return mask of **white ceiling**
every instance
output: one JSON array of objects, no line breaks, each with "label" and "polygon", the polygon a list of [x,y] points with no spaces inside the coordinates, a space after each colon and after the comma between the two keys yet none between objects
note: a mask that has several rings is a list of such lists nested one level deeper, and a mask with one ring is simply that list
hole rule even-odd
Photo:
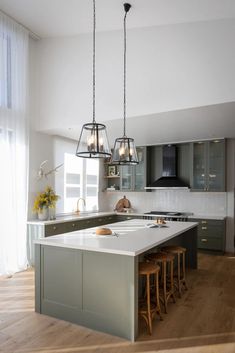
[{"label": "white ceiling", "polygon": [[[162,113],[139,117],[128,118],[128,134],[135,138],[137,145],[192,140],[221,137],[235,137],[235,103],[222,104]],[[41,38],[73,36],[82,33],[92,32],[92,0],[0,0],[0,9],[36,34]],[[235,0],[130,0],[132,7],[128,20],[128,28],[136,28],[215,20],[235,18]],[[123,4],[126,0],[96,0],[97,16],[97,31],[108,31],[122,29],[123,23]],[[69,123],[62,129],[53,129],[44,132],[51,134],[56,134],[77,140],[81,128],[80,124],[72,127]],[[117,134],[122,132],[122,120],[105,121],[109,131],[110,143],[112,143]]]},{"label": "white ceiling", "polygon": [[[0,9],[41,37],[70,36],[91,31],[92,27],[92,0],[0,0]],[[128,21],[128,27],[132,28],[181,23],[189,22],[204,21],[235,17],[235,0],[130,0],[132,8]],[[122,28],[123,7],[124,0],[96,0],[97,14],[97,30],[104,31],[116,30]]]},{"label": "white ceiling", "polygon": [[[129,118],[127,123],[128,137],[134,137],[136,145],[152,145],[166,143],[171,143],[193,141],[226,137],[227,138],[235,138],[235,102],[229,102],[227,103],[219,104],[188,109],[174,111],[155,114],[139,117]],[[123,128],[123,122],[121,118],[116,120],[108,121],[105,122],[108,133],[110,145],[112,148],[115,138],[122,136]],[[70,128],[56,129],[45,131],[49,134],[63,136],[71,139],[78,140],[81,129],[81,125]]]}]

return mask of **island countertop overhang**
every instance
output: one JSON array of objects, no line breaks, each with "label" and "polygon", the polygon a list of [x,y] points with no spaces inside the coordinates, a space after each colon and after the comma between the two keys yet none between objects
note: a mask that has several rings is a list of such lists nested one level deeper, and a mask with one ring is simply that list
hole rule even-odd
[{"label": "island countertop overhang", "polygon": [[91,251],[130,256],[137,256],[156,246],[158,246],[167,241],[197,226],[198,222],[167,222],[166,227],[158,228],[148,228],[147,225],[151,222],[147,220],[134,219],[126,221],[111,224],[104,226],[113,229],[111,230],[119,235],[117,236],[96,236],[95,231],[96,227],[54,236],[46,238],[42,238],[35,241],[35,244],[39,244],[49,246],[60,247],[90,251]]}]

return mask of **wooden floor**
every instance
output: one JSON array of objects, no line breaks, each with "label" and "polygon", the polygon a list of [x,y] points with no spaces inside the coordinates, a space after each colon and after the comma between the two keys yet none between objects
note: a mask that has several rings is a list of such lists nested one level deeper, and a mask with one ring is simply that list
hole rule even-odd
[{"label": "wooden floor", "polygon": [[38,314],[34,312],[34,272],[30,270],[17,274],[10,278],[0,278],[0,352],[9,353],[107,353],[135,352],[184,353],[235,353],[235,257],[224,257],[199,254],[199,269],[188,272],[188,281],[189,289],[177,303],[169,305],[169,313],[163,316],[165,320],[161,322],[157,320],[154,323],[154,331],[152,336],[147,335],[144,326],[141,321],[141,332],[138,341],[134,343],[59,320]]}]

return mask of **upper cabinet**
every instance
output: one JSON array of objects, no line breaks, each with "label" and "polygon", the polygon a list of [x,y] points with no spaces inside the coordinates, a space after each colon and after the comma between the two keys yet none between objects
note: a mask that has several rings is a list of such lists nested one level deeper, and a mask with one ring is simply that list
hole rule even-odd
[{"label": "upper cabinet", "polygon": [[199,142],[195,142],[191,144],[192,159],[191,180],[191,185],[192,191],[225,191],[225,140],[216,140]]},{"label": "upper cabinet", "polygon": [[134,166],[122,166],[121,169],[121,176],[120,189],[124,191],[145,191],[144,187],[146,186],[147,170],[147,151],[146,147],[136,147],[139,164]]},{"label": "upper cabinet", "polygon": [[128,166],[129,165],[123,166],[114,166],[108,163],[105,167],[106,171],[105,173],[105,177],[107,180],[107,186],[106,190],[109,191],[119,190],[124,191],[145,191],[144,187],[146,186],[147,164],[147,147],[136,147],[139,163],[138,165]]},{"label": "upper cabinet", "polygon": [[[226,141],[223,139],[197,142],[192,142],[176,144],[177,148],[177,169],[176,173],[178,178],[190,186],[190,191],[217,192],[225,191],[225,145]],[[115,191],[115,190],[126,191],[145,191],[145,186],[149,186],[156,180],[162,177],[163,173],[163,145],[156,145],[158,146],[137,147],[137,151],[139,164],[135,166],[113,166],[109,163],[105,165],[106,190]]]}]

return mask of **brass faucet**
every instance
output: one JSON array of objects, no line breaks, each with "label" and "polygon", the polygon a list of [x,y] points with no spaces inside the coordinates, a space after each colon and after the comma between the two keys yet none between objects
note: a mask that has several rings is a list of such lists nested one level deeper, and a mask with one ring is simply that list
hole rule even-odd
[{"label": "brass faucet", "polygon": [[83,201],[84,205],[84,208],[86,206],[86,202],[84,198],[79,198],[77,202],[77,210],[74,212],[79,215],[80,213],[79,206],[79,202],[80,200]]}]

